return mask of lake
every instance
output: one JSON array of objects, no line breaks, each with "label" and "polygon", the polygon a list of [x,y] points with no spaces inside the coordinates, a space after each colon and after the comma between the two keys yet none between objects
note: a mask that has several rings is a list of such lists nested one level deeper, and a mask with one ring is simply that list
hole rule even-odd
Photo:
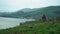
[{"label": "lake", "polygon": [[35,19],[22,19],[12,18],[0,17],[0,29],[4,29],[14,27],[20,25],[20,23],[24,23],[26,21],[31,21]]}]

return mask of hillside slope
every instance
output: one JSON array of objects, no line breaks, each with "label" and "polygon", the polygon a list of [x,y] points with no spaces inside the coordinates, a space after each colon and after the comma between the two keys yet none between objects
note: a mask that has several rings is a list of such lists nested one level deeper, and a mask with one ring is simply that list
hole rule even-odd
[{"label": "hillside slope", "polygon": [[60,34],[60,22],[46,22],[42,23],[40,22],[35,22],[37,23],[26,24],[19,26],[13,27],[15,28],[4,29],[0,30],[0,34]]},{"label": "hillside slope", "polygon": [[[0,14],[0,16],[4,17],[8,17],[19,18],[40,18],[44,13],[47,17],[48,19],[48,17],[51,18],[58,16],[56,15],[60,16],[60,6],[49,6],[49,7],[37,8],[31,9],[27,8],[25,9],[19,10],[16,12],[15,12],[8,14]],[[59,14],[58,15],[58,13],[59,13]]]}]

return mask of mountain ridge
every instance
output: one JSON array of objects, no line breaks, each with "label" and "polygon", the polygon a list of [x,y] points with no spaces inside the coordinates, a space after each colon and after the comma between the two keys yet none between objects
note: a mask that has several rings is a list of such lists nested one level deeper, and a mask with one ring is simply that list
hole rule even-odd
[{"label": "mountain ridge", "polygon": [[13,12],[9,14],[10,13],[4,14],[2,14],[0,13],[1,18],[2,17],[7,17],[20,18],[39,18],[44,14],[48,17],[52,17],[50,18],[55,17],[56,17],[58,13],[59,13],[58,17],[60,15],[59,11],[60,13],[60,6],[49,6],[47,7],[42,8],[38,8],[32,9],[28,8],[20,10],[16,11],[18,12]]}]

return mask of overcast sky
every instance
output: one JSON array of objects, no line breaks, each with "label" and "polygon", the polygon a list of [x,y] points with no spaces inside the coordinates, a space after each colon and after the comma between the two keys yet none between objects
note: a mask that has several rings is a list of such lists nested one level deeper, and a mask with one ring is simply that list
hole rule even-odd
[{"label": "overcast sky", "polygon": [[14,11],[25,8],[39,8],[43,7],[52,6],[60,5],[60,0],[0,0],[0,11],[3,11],[10,12]]}]

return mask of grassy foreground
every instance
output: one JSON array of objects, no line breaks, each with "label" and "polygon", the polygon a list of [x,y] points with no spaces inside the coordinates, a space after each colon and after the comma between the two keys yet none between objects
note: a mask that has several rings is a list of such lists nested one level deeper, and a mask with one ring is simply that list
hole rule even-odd
[{"label": "grassy foreground", "polygon": [[30,24],[26,24],[19,26],[17,26],[13,28],[5,29],[0,30],[0,34],[60,34],[60,22],[41,22],[43,23],[39,22],[34,23]]}]

